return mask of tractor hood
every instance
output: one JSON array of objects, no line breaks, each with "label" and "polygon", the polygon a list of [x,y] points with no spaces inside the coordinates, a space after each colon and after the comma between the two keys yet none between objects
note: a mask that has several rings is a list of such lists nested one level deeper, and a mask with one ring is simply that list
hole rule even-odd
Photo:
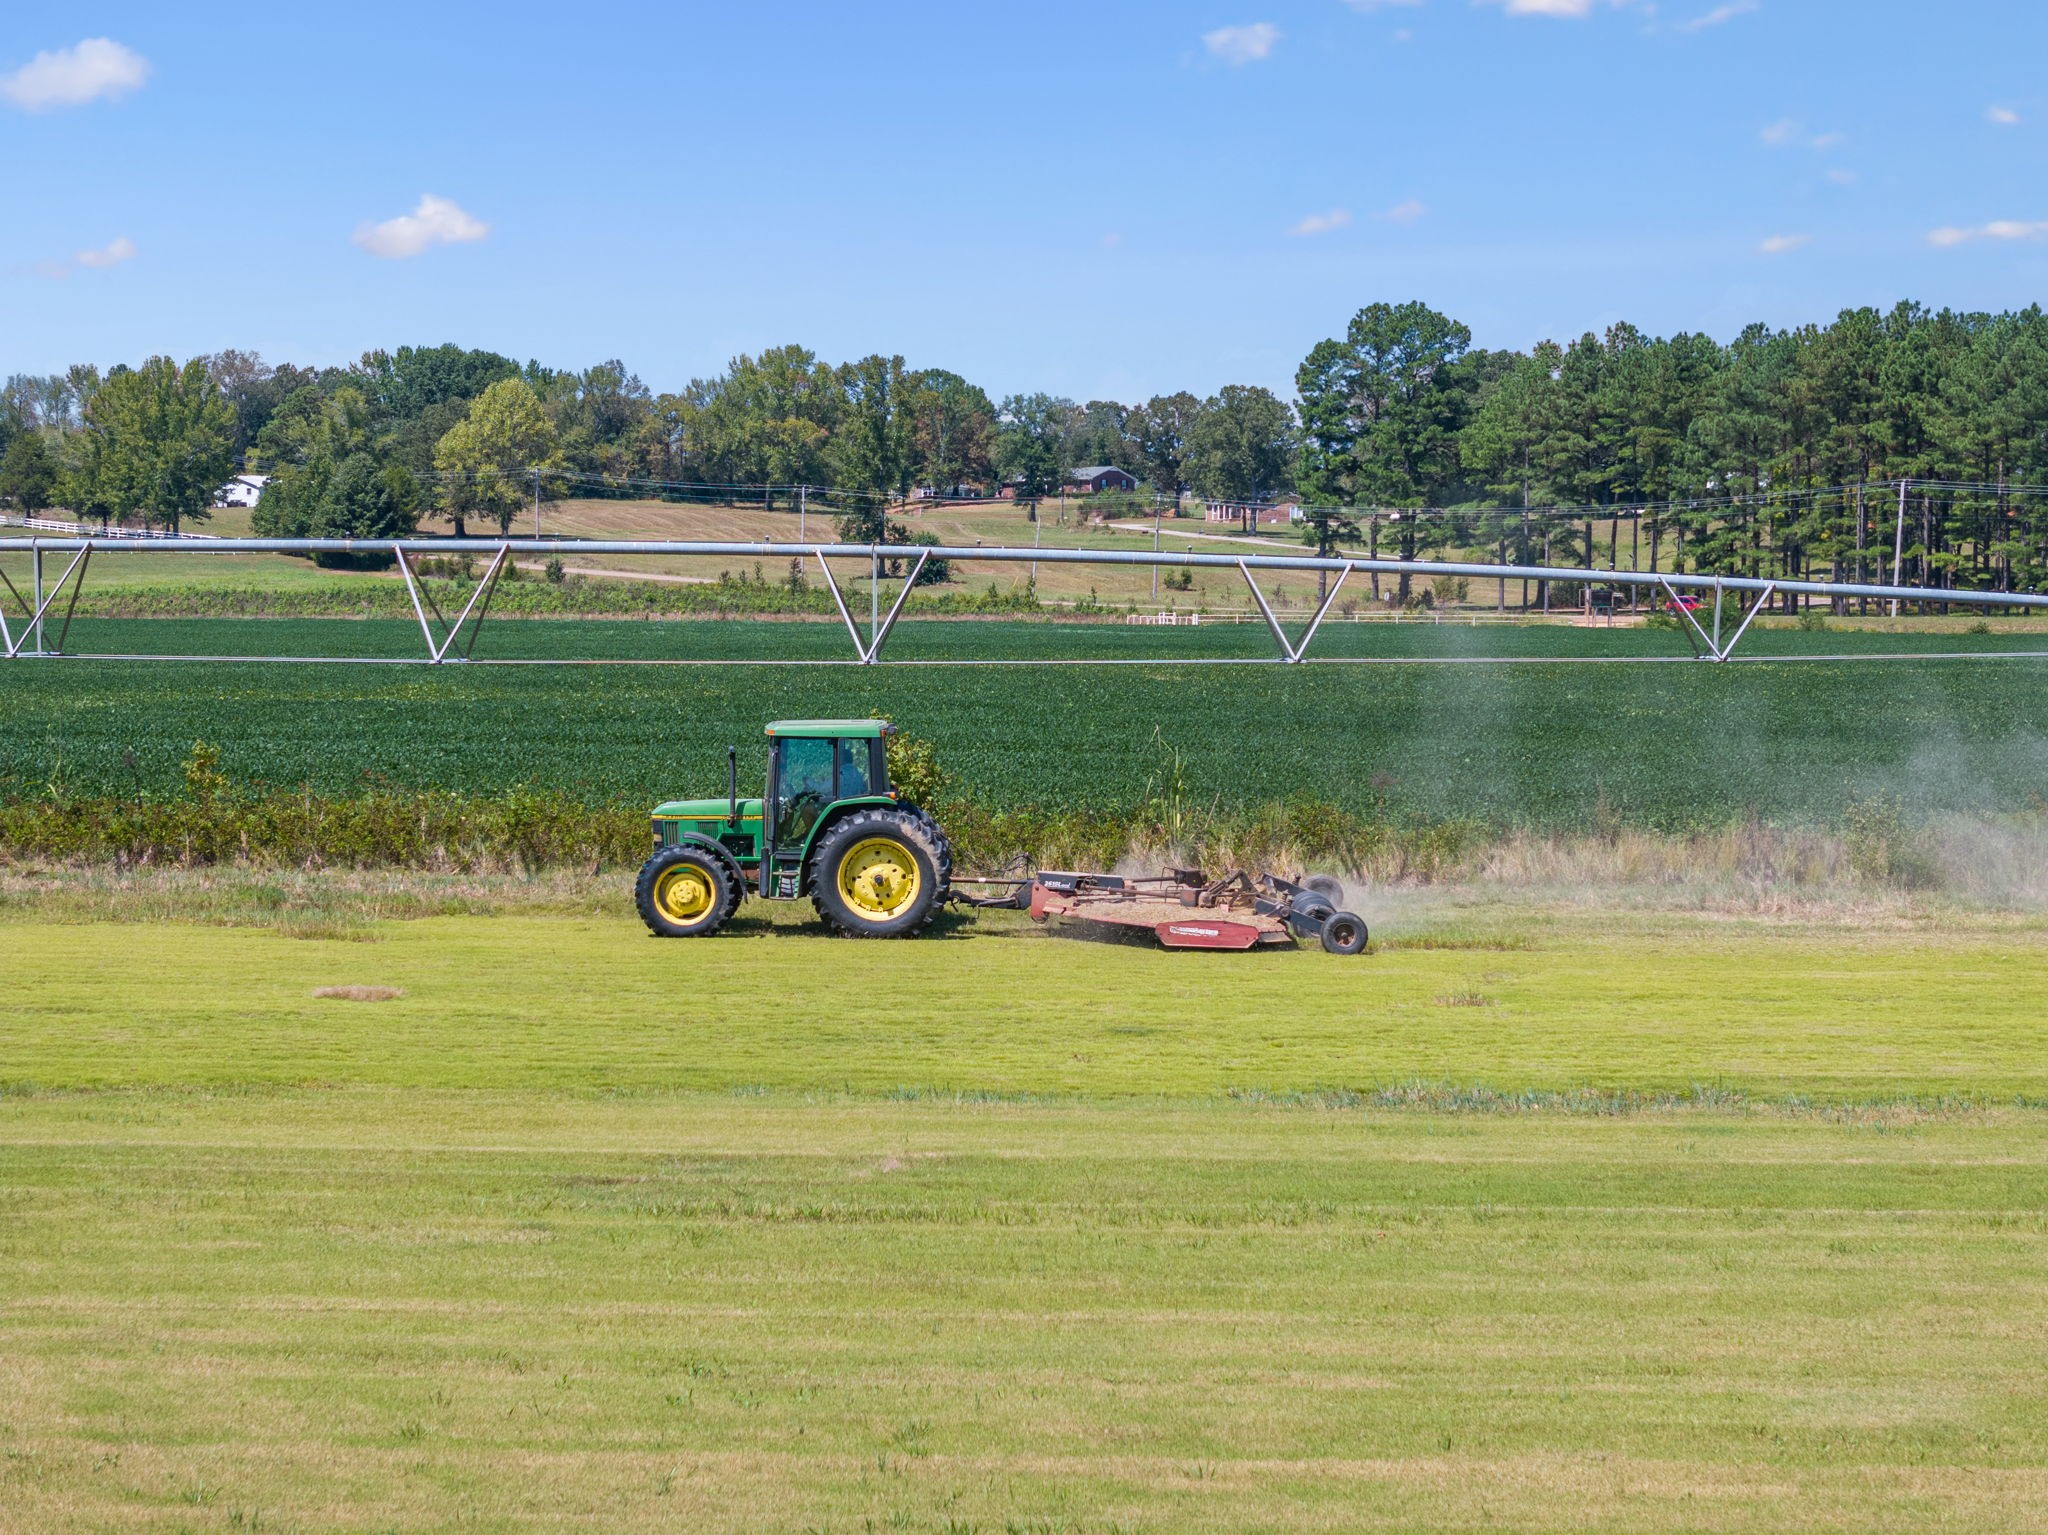
[{"label": "tractor hood", "polygon": [[[655,819],[691,821],[716,821],[721,828],[726,822],[731,807],[727,797],[666,801],[655,807],[652,814]],[[741,818],[759,821],[764,803],[760,798],[742,799],[739,804]]]}]

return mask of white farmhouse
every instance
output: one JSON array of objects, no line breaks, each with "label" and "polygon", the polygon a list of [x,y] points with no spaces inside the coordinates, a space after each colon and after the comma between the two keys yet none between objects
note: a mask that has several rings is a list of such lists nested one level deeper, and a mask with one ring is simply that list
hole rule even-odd
[{"label": "white farmhouse", "polygon": [[254,507],[260,498],[263,488],[271,477],[265,474],[241,474],[235,476],[226,484],[216,491],[212,504],[215,508],[238,507]]}]

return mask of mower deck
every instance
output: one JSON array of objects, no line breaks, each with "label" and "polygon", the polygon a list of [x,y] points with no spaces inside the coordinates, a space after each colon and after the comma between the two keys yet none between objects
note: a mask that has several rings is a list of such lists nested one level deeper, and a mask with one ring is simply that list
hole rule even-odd
[{"label": "mower deck", "polygon": [[1151,895],[1091,891],[1059,892],[1034,881],[1028,911],[1032,920],[1044,923],[1054,917],[1135,929],[1151,929],[1162,945],[1171,948],[1249,949],[1260,943],[1292,944],[1292,936],[1280,919],[1247,911],[1205,909]]},{"label": "mower deck", "polygon": [[1174,870],[1163,876],[1137,878],[1096,873],[1041,871],[1018,880],[957,882],[1002,885],[1007,891],[995,897],[955,896],[971,905],[1015,907],[1026,911],[1034,922],[1070,921],[1129,930],[1148,930],[1167,948],[1246,950],[1263,945],[1292,945],[1298,937],[1316,937],[1333,953],[1358,953],[1366,943],[1365,926],[1356,916],[1336,909],[1334,883],[1298,883],[1272,875],[1236,873],[1211,882],[1198,870]]}]

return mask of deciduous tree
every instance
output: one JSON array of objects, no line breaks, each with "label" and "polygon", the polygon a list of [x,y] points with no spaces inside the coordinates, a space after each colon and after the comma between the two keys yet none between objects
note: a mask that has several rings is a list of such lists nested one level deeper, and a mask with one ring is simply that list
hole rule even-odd
[{"label": "deciduous tree", "polygon": [[88,497],[118,518],[138,514],[175,532],[187,523],[206,520],[214,495],[232,470],[234,414],[201,358],[180,366],[167,357],[153,357],[136,369],[116,368],[92,396],[85,410],[84,434],[93,439]]},{"label": "deciduous tree", "polygon": [[548,500],[560,494],[560,482],[553,473],[564,467],[556,425],[530,385],[522,378],[494,382],[479,395],[463,418],[441,440],[435,451],[435,468],[441,479],[442,504],[461,535],[467,515],[489,516],[504,534],[533,495]]}]

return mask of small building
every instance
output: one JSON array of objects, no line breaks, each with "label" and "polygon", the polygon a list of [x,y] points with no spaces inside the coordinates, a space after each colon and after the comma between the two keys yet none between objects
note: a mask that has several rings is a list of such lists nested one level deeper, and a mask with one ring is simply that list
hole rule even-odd
[{"label": "small building", "polygon": [[241,474],[234,476],[227,484],[216,490],[212,503],[215,508],[240,507],[254,507],[260,499],[264,487],[272,476],[265,474]]},{"label": "small building", "polygon": [[1137,488],[1137,480],[1127,472],[1110,465],[1080,466],[1070,471],[1066,486],[1077,493],[1130,492]]}]

